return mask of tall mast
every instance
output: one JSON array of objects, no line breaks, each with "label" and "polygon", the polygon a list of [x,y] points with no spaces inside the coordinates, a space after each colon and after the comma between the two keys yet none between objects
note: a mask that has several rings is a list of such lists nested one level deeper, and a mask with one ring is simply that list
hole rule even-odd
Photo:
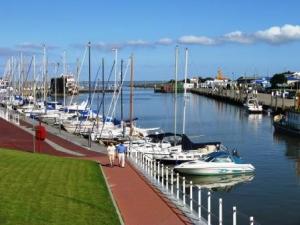
[{"label": "tall mast", "polygon": [[36,62],[35,55],[33,55],[33,101],[34,105],[36,101]]},{"label": "tall mast", "polygon": [[115,53],[115,68],[114,73],[115,77],[114,82],[114,89],[116,92],[117,86],[117,63],[118,53],[118,49],[116,48],[114,49]]},{"label": "tall mast", "polygon": [[188,59],[188,50],[186,47],[185,52],[185,70],[184,85],[184,101],[183,116],[183,129],[182,133],[185,134],[185,128],[186,112],[186,87],[187,79],[187,75],[188,71],[187,73]]},{"label": "tall mast", "polygon": [[[76,65],[77,63],[76,74],[76,81],[75,79],[76,83],[75,81],[76,85],[76,88],[78,88],[79,84],[79,80],[80,66],[80,62],[78,57],[76,61],[77,62]],[[78,90],[77,90],[78,92],[80,91]]]},{"label": "tall mast", "polygon": [[46,84],[47,77],[46,64],[46,48],[44,44],[43,49],[43,61],[44,71],[43,69],[44,75],[43,73],[44,77],[44,86],[43,84],[44,88],[44,94],[43,92],[44,99],[42,100],[46,101],[46,87],[47,89]]},{"label": "tall mast", "polygon": [[177,85],[178,69],[178,46],[176,46],[175,51],[175,80],[174,93],[175,91],[174,100],[174,140],[176,146],[176,140],[177,124]]},{"label": "tall mast", "polygon": [[104,81],[105,77],[104,79],[104,58],[102,58],[102,96],[103,100],[102,109],[102,118],[104,121],[104,115],[105,117],[104,113],[105,107],[104,109],[105,99],[105,94]]},{"label": "tall mast", "polygon": [[134,57],[132,53],[131,58],[131,68],[130,85],[130,136],[132,136],[133,132],[133,93],[134,89],[133,87],[134,71]]},{"label": "tall mast", "polygon": [[124,127],[125,128],[123,120],[123,84],[122,86],[123,78],[123,60],[121,60],[121,74],[120,72],[121,78],[121,84],[120,89],[121,87],[121,94],[120,92],[121,98],[121,116],[122,132],[124,138],[125,135],[125,131]]},{"label": "tall mast", "polygon": [[[54,82],[55,88],[55,102],[57,102],[57,77],[56,77],[54,78],[55,84]],[[56,76],[57,76],[59,67],[59,63],[57,63],[56,68]]]},{"label": "tall mast", "polygon": [[21,83],[20,91],[22,92],[21,96],[23,96],[23,92],[24,88],[23,90],[24,82],[24,62],[23,53],[21,53],[21,80],[20,85]]},{"label": "tall mast", "polygon": [[66,85],[66,80],[65,82],[66,78],[66,72],[67,74],[66,64],[66,51],[64,51],[63,60],[64,71],[63,72],[63,96],[64,108],[66,105],[66,95],[65,97],[66,93],[65,87]]},{"label": "tall mast", "polygon": [[90,59],[91,55],[91,42],[88,42],[88,54],[89,58],[88,56],[89,62],[89,68],[88,66],[89,70],[88,68],[89,78],[89,93],[88,104],[90,108],[91,106],[91,63]]},{"label": "tall mast", "polygon": [[17,94],[21,95],[21,86],[22,74],[23,60],[23,55],[21,51],[20,55],[20,59],[19,70],[19,76],[18,87],[18,91],[19,93]]}]

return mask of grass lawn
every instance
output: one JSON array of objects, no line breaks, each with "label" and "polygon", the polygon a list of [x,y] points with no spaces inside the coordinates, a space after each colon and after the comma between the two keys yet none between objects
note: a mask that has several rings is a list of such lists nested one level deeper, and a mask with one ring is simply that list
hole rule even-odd
[{"label": "grass lawn", "polygon": [[0,149],[0,225],[7,225],[87,225],[120,224],[117,214],[111,200],[99,167],[95,162],[80,160],[63,158],[38,154],[27,153],[10,150]]}]

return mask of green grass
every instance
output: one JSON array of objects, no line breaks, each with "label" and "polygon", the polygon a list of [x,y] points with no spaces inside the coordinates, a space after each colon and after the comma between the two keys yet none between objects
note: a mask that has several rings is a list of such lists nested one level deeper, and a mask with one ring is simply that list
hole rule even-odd
[{"label": "green grass", "polygon": [[0,225],[75,225],[120,224],[118,217],[106,187],[105,182],[98,165],[94,162],[81,160],[63,158],[44,155],[27,153],[10,150],[0,149]]}]

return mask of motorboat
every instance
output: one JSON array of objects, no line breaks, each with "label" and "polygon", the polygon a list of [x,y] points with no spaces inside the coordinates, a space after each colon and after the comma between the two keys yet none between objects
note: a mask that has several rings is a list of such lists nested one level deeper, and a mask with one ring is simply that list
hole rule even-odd
[{"label": "motorboat", "polygon": [[181,173],[195,175],[215,175],[232,174],[236,174],[253,173],[255,170],[254,166],[250,164],[242,164],[241,160],[236,151],[232,152],[234,153],[230,155],[229,151],[217,151],[207,155],[203,160],[197,160],[183,163],[174,167],[175,170]]},{"label": "motorboat", "polygon": [[250,114],[251,113],[261,113],[263,112],[263,108],[262,106],[257,99],[258,98],[253,97],[249,97],[244,104],[244,106]]}]

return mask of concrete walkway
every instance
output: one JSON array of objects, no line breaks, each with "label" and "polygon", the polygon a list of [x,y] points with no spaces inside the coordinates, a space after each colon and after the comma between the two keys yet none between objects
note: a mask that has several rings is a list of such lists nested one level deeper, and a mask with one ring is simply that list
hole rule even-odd
[{"label": "concrete walkway", "polygon": [[[81,138],[67,134],[62,136],[58,136],[57,132],[52,132],[54,128],[46,128],[53,133],[48,133],[47,141],[42,143],[41,148],[41,153],[59,156],[70,157],[92,160],[96,161],[101,165],[109,187],[120,212],[122,218],[125,224],[132,225],[161,225],[192,224],[189,220],[170,202],[156,189],[148,183],[138,171],[128,163],[124,169],[117,166],[112,168],[108,166],[108,159],[106,155],[100,152],[105,152],[105,147],[98,145],[89,149],[81,143],[87,140],[81,140]],[[30,127],[32,128],[32,124],[22,121],[21,124],[26,129],[22,129],[0,118],[0,129],[5,131],[0,136],[0,147],[13,148],[28,151],[32,151],[33,143],[32,129],[30,133]]]}]

